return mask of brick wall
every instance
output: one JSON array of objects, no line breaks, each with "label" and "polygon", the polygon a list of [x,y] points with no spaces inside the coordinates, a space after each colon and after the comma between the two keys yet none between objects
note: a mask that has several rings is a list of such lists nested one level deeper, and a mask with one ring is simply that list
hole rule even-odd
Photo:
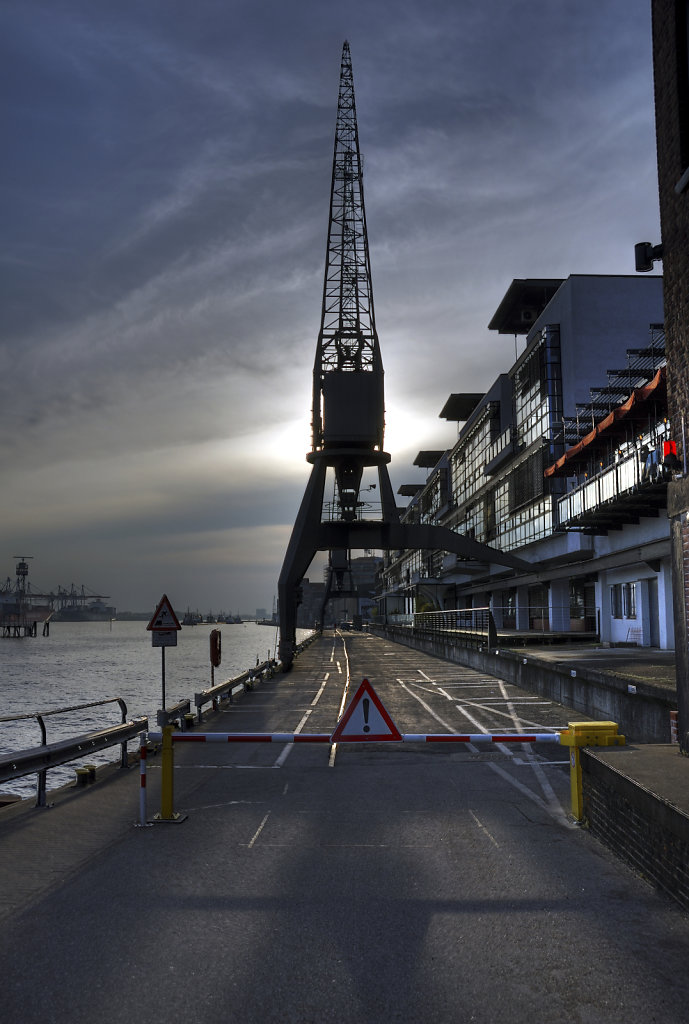
[{"label": "brick wall", "polygon": [[681,414],[689,417],[689,184],[679,195],[674,188],[689,164],[689,155],[680,130],[682,119],[689,125],[689,110],[686,105],[687,55],[678,19],[683,16],[684,0],[653,0],[653,41],[657,152],[663,264],[666,343],[668,366],[668,401],[674,436],[681,448]]},{"label": "brick wall", "polygon": [[[668,408],[679,456],[689,458],[689,319],[689,183],[680,188],[680,183],[689,165],[689,56],[687,44],[686,0],[652,0],[653,49],[657,153],[663,268],[668,395]],[[689,577],[689,555],[683,544],[686,520],[689,509],[689,492],[686,479],[670,482],[668,489],[668,511],[671,522],[674,609],[678,691],[679,735],[681,750],[689,754],[689,600],[685,600],[686,581]]]},{"label": "brick wall", "polygon": [[591,750],[582,750],[583,800],[584,816],[592,833],[650,883],[666,892],[689,911],[689,818],[676,808],[599,761]]}]

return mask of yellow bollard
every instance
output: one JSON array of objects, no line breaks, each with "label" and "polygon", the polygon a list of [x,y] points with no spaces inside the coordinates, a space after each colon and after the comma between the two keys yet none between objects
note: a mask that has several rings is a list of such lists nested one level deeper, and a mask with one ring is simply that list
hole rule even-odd
[{"label": "yellow bollard", "polygon": [[155,823],[164,822],[178,823],[186,819],[186,815],[181,815],[173,811],[174,799],[174,749],[172,735],[174,730],[174,726],[164,726],[163,731],[163,736],[161,754],[161,809],[160,814],[156,814],[153,819]]},{"label": "yellow bollard", "polygon": [[617,723],[608,722],[579,722],[569,723],[568,728],[560,734],[560,743],[570,747],[570,782],[572,815],[578,821],[583,820],[583,784],[580,749],[585,746],[612,746],[625,744],[625,737],[617,733],[618,727]]}]

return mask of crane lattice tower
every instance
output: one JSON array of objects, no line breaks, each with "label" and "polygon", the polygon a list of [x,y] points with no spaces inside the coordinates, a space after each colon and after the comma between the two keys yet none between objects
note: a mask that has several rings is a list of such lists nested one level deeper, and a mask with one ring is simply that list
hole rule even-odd
[{"label": "crane lattice tower", "polygon": [[[351,57],[349,43],[343,43],[331,186],[330,210],[321,319],[313,371],[312,449],[306,456],[312,470],[288,546],[278,584],[280,635],[280,659],[286,671],[292,666],[296,644],[296,615],[300,583],[317,551],[418,548],[454,552],[467,559],[500,563],[515,568],[528,568],[519,558],[468,539],[442,526],[401,523],[387,469],[391,457],[383,451],[384,423],[383,367],[376,328]],[[377,519],[362,518],[360,492],[363,472],[368,466],[377,469],[381,516]],[[324,492],[328,467],[335,475],[335,500],[324,515]]]}]

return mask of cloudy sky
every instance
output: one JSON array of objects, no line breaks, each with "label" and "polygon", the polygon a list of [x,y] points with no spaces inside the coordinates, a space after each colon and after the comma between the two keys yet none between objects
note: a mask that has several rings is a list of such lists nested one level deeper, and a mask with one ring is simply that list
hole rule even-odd
[{"label": "cloudy sky", "polygon": [[418,449],[450,446],[457,429],[437,417],[450,391],[484,391],[514,358],[514,341],[486,329],[512,278],[634,272],[633,244],[659,240],[654,134],[649,0],[160,0],[0,0],[0,76],[2,80],[0,420],[1,502],[0,578],[14,573],[13,554],[33,555],[32,581],[47,588],[74,583],[110,596],[119,609],[152,609],[164,590],[179,610],[271,607],[284,550],[308,476],[311,371],[319,322],[341,48],[348,38],[353,62],[377,322],[386,374],[386,442],[394,487],[421,476],[411,465]]}]

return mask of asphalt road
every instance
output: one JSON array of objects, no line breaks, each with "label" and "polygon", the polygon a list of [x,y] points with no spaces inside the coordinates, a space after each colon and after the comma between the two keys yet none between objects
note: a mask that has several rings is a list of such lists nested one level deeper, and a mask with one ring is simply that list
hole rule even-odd
[{"label": "asphalt road", "polygon": [[[126,829],[63,881],[54,882],[4,919],[0,940],[3,1020],[11,1021],[119,1024],[133,1019],[233,1024],[237,1022],[491,1022],[685,1022],[689,1003],[689,916],[632,873],[570,819],[567,751],[557,746],[344,743],[329,744],[181,744],[175,748],[175,809],[188,815],[184,823]],[[264,683],[208,722],[213,731],[332,732],[345,698],[367,676],[401,733],[546,731],[566,724],[572,713],[494,679],[367,635],[349,634],[321,639],[298,658],[293,672]],[[152,803],[157,795],[160,770],[150,769]]]}]

